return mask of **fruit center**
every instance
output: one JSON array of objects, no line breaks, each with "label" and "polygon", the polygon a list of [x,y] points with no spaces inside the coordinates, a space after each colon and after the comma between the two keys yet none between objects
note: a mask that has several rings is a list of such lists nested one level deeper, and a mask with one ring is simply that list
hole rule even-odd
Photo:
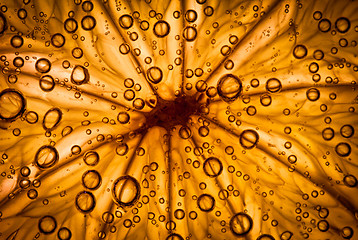
[{"label": "fruit center", "polygon": [[146,124],[148,128],[155,126],[160,126],[169,130],[172,127],[176,125],[185,125],[188,121],[190,116],[198,112],[199,108],[199,104],[196,100],[195,96],[180,96],[173,101],[169,101],[158,98],[157,104],[155,108],[150,112],[146,114],[146,120],[147,118]]}]

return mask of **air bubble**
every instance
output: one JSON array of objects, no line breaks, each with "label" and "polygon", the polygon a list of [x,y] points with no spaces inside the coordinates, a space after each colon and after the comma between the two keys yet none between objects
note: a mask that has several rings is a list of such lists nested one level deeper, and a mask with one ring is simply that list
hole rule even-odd
[{"label": "air bubble", "polygon": [[219,95],[224,101],[229,102],[234,101],[240,96],[242,89],[242,84],[240,79],[236,76],[231,74],[227,74],[222,77],[218,82],[217,86],[217,90]]},{"label": "air bubble", "polygon": [[194,10],[190,10],[192,9],[188,10],[185,14],[185,19],[189,22],[191,23],[196,21],[197,17],[197,12]]},{"label": "air bubble", "polygon": [[253,221],[251,217],[248,214],[241,212],[236,214],[231,218],[230,223],[230,229],[233,234],[239,237],[239,236],[243,236],[249,233],[251,230],[253,226]]},{"label": "air bubble", "polygon": [[293,235],[293,233],[289,231],[287,231],[283,232],[280,236],[280,240],[291,240],[291,238]]},{"label": "air bubble", "polygon": [[51,63],[48,59],[44,58],[40,58],[40,59],[36,61],[35,66],[36,70],[41,73],[48,73],[50,71],[51,67]]},{"label": "air bubble", "polygon": [[65,38],[62,34],[58,33],[54,34],[51,38],[51,43],[54,47],[59,48],[63,46],[64,46],[65,42]]},{"label": "air bubble", "polygon": [[33,189],[29,189],[31,190],[28,190],[27,195],[28,198],[32,200],[36,199],[38,197],[38,193],[37,190]]},{"label": "air bubble", "polygon": [[126,100],[128,101],[132,101],[135,97],[135,92],[133,90],[129,89],[127,89],[124,93],[124,95],[123,95]]},{"label": "air bubble", "polygon": [[201,126],[198,130],[198,132],[201,137],[205,137],[209,135],[209,128],[205,126]]},{"label": "air bubble", "polygon": [[65,31],[69,32],[67,33],[72,33],[76,32],[78,28],[78,24],[76,20],[72,18],[67,18],[69,19],[66,19],[64,23],[64,27]]},{"label": "air bubble", "polygon": [[48,75],[45,75],[40,78],[39,85],[42,91],[43,90],[45,92],[49,92],[53,90],[55,86],[55,82],[52,76]]},{"label": "air bubble", "polygon": [[115,180],[112,189],[112,195],[114,202],[118,204],[123,207],[133,206],[138,200],[140,196],[140,186],[137,180],[134,178],[130,176],[123,176]]},{"label": "air bubble", "polygon": [[311,101],[317,101],[320,97],[320,91],[318,89],[314,88],[311,88],[307,90],[306,93],[307,99]]},{"label": "air bubble", "polygon": [[229,37],[229,42],[233,45],[237,44],[239,40],[237,36],[235,35],[233,35]]},{"label": "air bubble", "polygon": [[131,49],[129,45],[127,43],[123,43],[119,46],[119,50],[121,54],[125,55],[129,53]]},{"label": "air bubble", "polygon": [[86,2],[83,2],[82,6],[82,10],[85,12],[90,12],[92,11],[94,7],[92,2],[88,1],[84,1]]},{"label": "air bubble", "polygon": [[352,228],[348,226],[344,227],[341,230],[341,236],[345,239],[351,239],[353,236],[354,232]]},{"label": "air bubble", "polygon": [[206,175],[210,177],[217,177],[222,173],[223,169],[223,165],[221,161],[218,158],[214,157],[208,157],[210,158],[206,159],[203,165],[203,168]]},{"label": "air bubble", "polygon": [[149,22],[144,20],[145,21],[141,21],[140,26],[140,27],[143,31],[147,31],[148,30],[150,25],[149,26]]},{"label": "air bubble", "polygon": [[130,118],[129,114],[126,112],[119,112],[117,118],[118,122],[122,124],[125,124],[129,122]]},{"label": "air bubble", "polygon": [[346,157],[350,155],[351,153],[351,147],[348,143],[344,142],[341,142],[337,144],[335,148],[335,152],[341,157]]},{"label": "air bubble", "polygon": [[279,80],[276,78],[271,78],[267,80],[266,85],[266,90],[271,93],[276,93],[280,92],[282,88],[282,84],[281,84],[280,80]]},{"label": "air bubble", "polygon": [[335,28],[336,28],[338,32],[343,33],[347,33],[351,26],[350,20],[344,17],[341,17],[337,19],[335,23]]},{"label": "air bubble", "polygon": [[204,14],[209,17],[213,15],[214,13],[214,8],[210,6],[208,6],[204,8]]},{"label": "air bubble", "polygon": [[118,154],[120,156],[125,156],[128,152],[129,148],[127,144],[125,143],[120,143],[116,148],[116,154]]},{"label": "air bubble", "polygon": [[136,98],[133,102],[133,107],[137,110],[142,110],[144,108],[145,104],[144,100],[140,98]]},{"label": "air bubble", "polygon": [[340,132],[341,136],[345,138],[349,138],[353,136],[355,131],[352,125],[346,124],[348,125],[343,125],[340,130]]},{"label": "air bubble", "polygon": [[152,67],[147,70],[147,76],[150,82],[155,83],[153,84],[157,84],[162,81],[163,75],[163,74],[162,70],[158,67]]},{"label": "air bubble", "polygon": [[183,32],[183,36],[186,41],[191,42],[195,40],[197,36],[197,32],[196,28],[191,26],[188,26],[184,28]]},{"label": "air bubble", "polygon": [[313,63],[310,63],[309,67],[309,71],[312,73],[314,73],[318,72],[319,68],[319,65],[315,62],[311,62]]},{"label": "air bubble", "polygon": [[317,60],[322,60],[324,58],[324,54],[322,50],[315,50],[313,54],[314,58]]},{"label": "air bubble", "polygon": [[45,130],[47,131],[51,131],[55,129],[58,125],[60,122],[62,118],[62,111],[58,108],[53,108],[49,110],[48,110],[44,116],[42,125]]},{"label": "air bubble", "polygon": [[70,240],[72,236],[72,232],[67,227],[63,227],[59,229],[57,235],[60,240]]},{"label": "air bubble", "polygon": [[26,105],[26,101],[22,94],[18,91],[17,90],[8,88],[0,92],[0,119],[11,120],[13,120],[22,115],[25,110]]},{"label": "air bubble", "polygon": [[232,50],[230,49],[232,48],[227,45],[225,45],[221,47],[220,51],[223,56],[226,56],[230,55]]},{"label": "air bubble", "polygon": [[38,167],[41,169],[45,169],[53,167],[57,162],[59,159],[59,154],[57,150],[57,149],[50,145],[46,145],[44,146],[43,146],[36,152],[34,161],[37,167]]},{"label": "air bubble", "polygon": [[263,234],[259,236],[256,240],[275,240],[275,239],[272,235],[268,234]]},{"label": "air bubble", "polygon": [[27,15],[27,11],[24,9],[22,8],[18,10],[17,14],[19,18],[23,20],[26,19]]},{"label": "air bubble", "polygon": [[83,55],[83,50],[81,48],[77,47],[75,47],[72,51],[72,56],[77,59],[81,58]]},{"label": "air bubble", "polygon": [[190,138],[192,133],[191,132],[190,128],[186,126],[182,126],[179,130],[179,135],[182,139],[186,139]]},{"label": "air bubble", "polygon": [[132,27],[133,25],[133,19],[130,15],[126,14],[124,15],[123,15],[119,18],[119,22],[120,26],[124,29],[128,29]]},{"label": "air bubble", "polygon": [[24,63],[24,61],[22,57],[15,57],[13,61],[13,65],[18,68],[23,67]]},{"label": "air bubble", "polygon": [[22,37],[17,35],[16,35],[12,37],[10,41],[12,47],[16,48],[20,48],[23,45],[24,41]]},{"label": "air bubble", "polygon": [[357,178],[353,175],[349,174],[345,176],[344,175],[343,181],[346,186],[353,188],[357,186],[358,185]]},{"label": "air bubble", "polygon": [[46,234],[50,234],[54,232],[57,227],[57,223],[55,218],[51,216],[48,215],[41,218],[38,223],[38,228],[41,233]]},{"label": "air bubble", "polygon": [[38,114],[36,112],[32,111],[28,111],[26,114],[25,118],[28,123],[30,124],[34,124],[38,122]]},{"label": "air bubble", "polygon": [[200,210],[204,212],[209,212],[213,210],[215,206],[215,198],[208,194],[203,194],[199,196],[197,200],[197,204]]},{"label": "air bubble", "polygon": [[90,79],[90,76],[88,71],[87,68],[84,67],[80,65],[76,65],[73,69],[72,73],[71,74],[71,82],[77,85],[80,85],[88,83]]},{"label": "air bubble", "polygon": [[293,53],[294,57],[298,59],[301,59],[307,56],[307,52],[308,52],[306,47],[303,45],[298,45],[294,47]]},{"label": "air bubble", "polygon": [[91,192],[83,191],[79,193],[78,193],[75,199],[75,204],[78,210],[83,213],[88,213],[92,212],[95,207],[96,203],[95,197],[94,196]]},{"label": "air bubble", "polygon": [[28,177],[31,173],[31,171],[29,167],[25,166],[20,169],[20,174],[24,177]]},{"label": "air bubble", "polygon": [[324,232],[328,231],[330,226],[328,222],[329,221],[324,220],[320,220],[317,224],[317,228],[322,232]]},{"label": "air bubble", "polygon": [[270,95],[266,93],[260,96],[260,101],[261,105],[266,107],[270,105],[271,105],[272,101],[272,99]]},{"label": "air bubble", "polygon": [[97,172],[99,171],[93,170],[87,170],[82,176],[82,183],[84,187],[89,189],[92,190],[98,189],[100,187],[102,180],[101,175]]},{"label": "air bubble", "polygon": [[323,32],[327,32],[330,31],[331,27],[331,23],[330,20],[326,19],[322,19],[321,21],[320,19],[318,26],[319,30]]},{"label": "air bubble", "polygon": [[166,239],[167,240],[184,240],[184,238],[180,235],[176,233],[171,233],[173,234],[168,235]]},{"label": "air bubble", "polygon": [[81,21],[81,25],[84,30],[89,31],[93,29],[96,25],[96,21],[94,17],[89,15],[84,17],[83,17]]},{"label": "air bubble", "polygon": [[98,163],[100,159],[99,154],[95,151],[89,151],[84,155],[83,159],[86,164],[86,165],[91,166],[96,166]]},{"label": "air bubble", "polygon": [[313,18],[316,20],[320,20],[322,17],[322,13],[319,11],[315,11],[313,14]]},{"label": "air bubble", "polygon": [[322,134],[323,139],[327,141],[330,141],[332,138],[333,140],[333,138],[335,134],[334,135],[334,130],[332,128],[328,127],[328,128],[323,129]]},{"label": "air bubble", "polygon": [[168,35],[170,31],[170,26],[166,21],[160,20],[157,22],[156,22],[153,28],[153,31],[156,36],[160,38],[162,38]]},{"label": "air bubble", "polygon": [[239,140],[242,147],[246,149],[250,149],[254,148],[257,144],[259,140],[259,136],[257,132],[253,130],[249,129],[248,130],[244,130],[241,134]]}]

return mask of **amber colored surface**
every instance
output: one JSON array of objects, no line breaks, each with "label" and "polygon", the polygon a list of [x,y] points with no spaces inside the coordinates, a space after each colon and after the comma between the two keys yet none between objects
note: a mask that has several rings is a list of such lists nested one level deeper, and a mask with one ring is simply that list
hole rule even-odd
[{"label": "amber colored surface", "polygon": [[0,10],[0,239],[23,240],[51,240],[56,239],[90,240],[94,239],[125,240],[220,240],[243,239],[247,240],[358,239],[358,153],[357,148],[358,2],[349,0],[171,0],[1,0]]}]

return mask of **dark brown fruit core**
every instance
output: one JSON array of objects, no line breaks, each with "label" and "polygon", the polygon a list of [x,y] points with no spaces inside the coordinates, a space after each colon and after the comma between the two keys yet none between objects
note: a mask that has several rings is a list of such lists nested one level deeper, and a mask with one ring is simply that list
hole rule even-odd
[{"label": "dark brown fruit core", "polygon": [[169,130],[172,127],[176,125],[185,125],[188,121],[190,116],[195,114],[199,112],[199,105],[196,100],[195,96],[180,96],[173,101],[169,101],[159,98],[156,107],[150,112],[145,114],[147,119],[146,123],[146,127],[150,128],[154,126],[159,126]]}]

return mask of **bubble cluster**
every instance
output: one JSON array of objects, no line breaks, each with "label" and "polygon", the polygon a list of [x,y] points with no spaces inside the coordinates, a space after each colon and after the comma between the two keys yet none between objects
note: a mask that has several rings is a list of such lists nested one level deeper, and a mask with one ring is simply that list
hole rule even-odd
[{"label": "bubble cluster", "polygon": [[133,239],[166,240],[242,239],[255,240],[358,239],[358,189],[357,92],[358,2],[349,0],[297,1],[263,0],[226,1],[214,0],[173,0],[115,1],[101,0],[33,1],[29,0],[9,1],[0,4],[0,184],[0,239],[90,239],[129,240]]}]

